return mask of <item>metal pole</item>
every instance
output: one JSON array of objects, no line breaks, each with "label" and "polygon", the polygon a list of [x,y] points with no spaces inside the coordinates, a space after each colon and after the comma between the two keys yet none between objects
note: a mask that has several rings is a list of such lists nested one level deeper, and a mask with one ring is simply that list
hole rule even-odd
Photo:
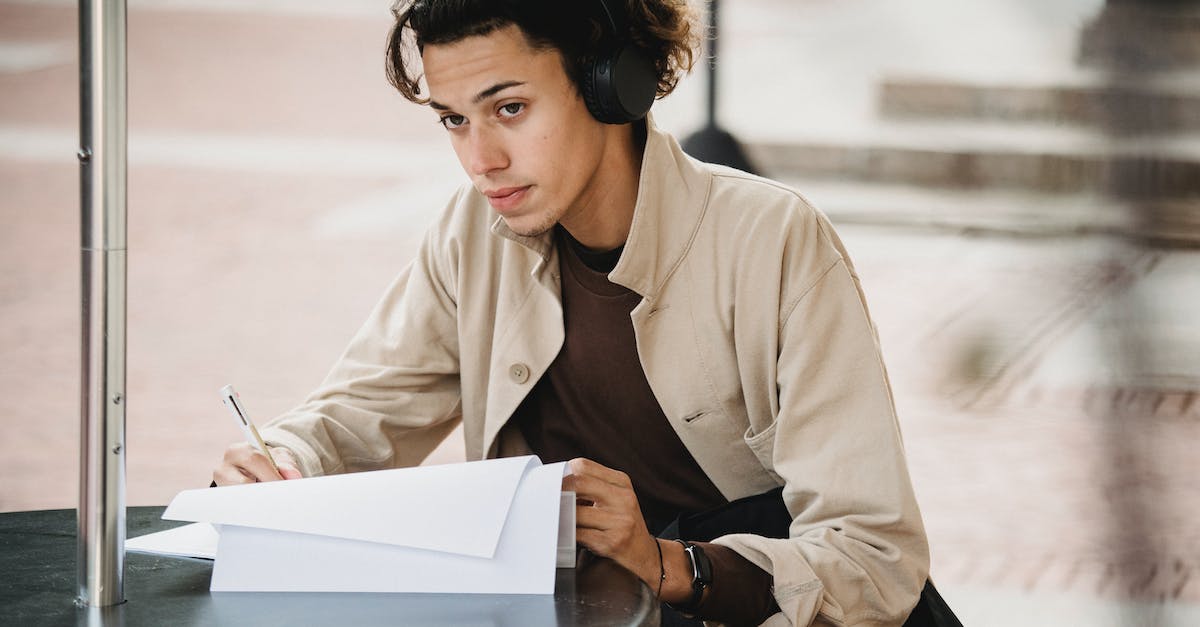
[{"label": "metal pole", "polygon": [[684,138],[681,144],[684,151],[702,161],[730,166],[751,173],[757,173],[756,169],[735,137],[720,127],[717,120],[717,68],[719,0],[709,0],[706,36],[707,52],[707,100],[706,105],[707,119],[704,126],[698,131]]},{"label": "metal pole", "polygon": [[80,80],[80,118],[82,302],[80,480],[78,516],[78,605],[102,607],[123,603],[125,520],[125,362],[126,340],[126,155],[127,138],[126,105],[126,0],[79,0]]},{"label": "metal pole", "polygon": [[707,128],[717,128],[717,66],[718,44],[717,31],[719,7],[719,0],[710,0],[708,15],[708,28],[706,40],[708,50],[707,77]]}]

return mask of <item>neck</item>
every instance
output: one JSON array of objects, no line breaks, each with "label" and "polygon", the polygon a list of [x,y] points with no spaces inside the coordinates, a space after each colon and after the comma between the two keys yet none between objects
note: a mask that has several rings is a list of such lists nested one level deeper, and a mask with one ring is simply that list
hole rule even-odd
[{"label": "neck", "polygon": [[598,251],[608,251],[622,246],[628,238],[638,193],[642,155],[645,141],[643,133],[635,132],[639,123],[608,127],[609,136],[601,163],[589,186],[590,190],[582,200],[580,210],[563,217],[560,223],[574,239],[588,249]]}]

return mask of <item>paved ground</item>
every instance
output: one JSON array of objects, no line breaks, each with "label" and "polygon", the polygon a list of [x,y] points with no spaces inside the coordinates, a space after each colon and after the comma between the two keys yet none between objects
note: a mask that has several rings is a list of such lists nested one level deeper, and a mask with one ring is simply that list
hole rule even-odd
[{"label": "paved ground", "polygon": [[[132,1],[130,33],[129,503],[163,503],[179,490],[204,484],[220,450],[237,436],[215,393],[232,381],[260,421],[287,408],[317,383],[390,279],[411,255],[419,233],[462,177],[429,112],[403,103],[383,81],[380,49],[389,18],[381,2],[201,2]],[[915,483],[935,553],[934,576],[971,624],[1006,624],[997,608],[1038,608],[1023,624],[1196,624],[1200,589],[1200,471],[1194,444],[1200,437],[1200,296],[1200,252],[1133,249],[1104,238],[1002,238],[848,225],[840,227],[864,279],[893,379]],[[77,471],[79,310],[76,133],[75,2],[0,2],[0,336],[0,397],[6,399],[0,455],[0,511],[73,506]],[[899,70],[969,71],[967,54],[948,61],[944,51],[966,45],[980,58],[1001,49],[1020,50],[986,71],[1004,76],[1032,57],[1059,59],[1069,45],[1029,29],[1071,29],[1097,2],[1071,1],[1040,9],[1032,2],[984,3],[967,12],[940,0],[923,0],[957,24],[990,23],[996,27],[979,39],[921,37],[920,18],[864,0],[801,3],[796,22],[773,18],[794,5],[780,0],[728,2],[731,94],[721,105],[731,128],[746,136],[801,135],[808,124],[861,124],[869,115],[869,81],[888,45],[907,49]],[[660,107],[660,124],[683,133],[699,122],[701,80],[693,79]],[[752,82],[780,69],[761,56],[768,52],[796,60],[796,79]],[[451,438],[430,461],[461,459],[460,444]]]}]

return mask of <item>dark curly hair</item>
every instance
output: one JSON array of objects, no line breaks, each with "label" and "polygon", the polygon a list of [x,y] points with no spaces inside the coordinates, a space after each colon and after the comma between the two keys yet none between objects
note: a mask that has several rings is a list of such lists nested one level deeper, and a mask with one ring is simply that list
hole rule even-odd
[{"label": "dark curly hair", "polygon": [[699,37],[695,13],[685,0],[607,0],[606,4],[616,13],[617,25],[627,32],[614,34],[604,15],[600,0],[399,0],[391,9],[396,20],[388,36],[386,55],[387,80],[407,99],[421,105],[430,101],[422,92],[419,58],[425,46],[452,43],[471,36],[488,34],[512,24],[518,25],[534,49],[556,49],[562,54],[564,69],[578,89],[586,62],[618,36],[640,49],[654,63],[658,76],[656,94],[659,99],[672,92],[679,80],[693,66]]}]

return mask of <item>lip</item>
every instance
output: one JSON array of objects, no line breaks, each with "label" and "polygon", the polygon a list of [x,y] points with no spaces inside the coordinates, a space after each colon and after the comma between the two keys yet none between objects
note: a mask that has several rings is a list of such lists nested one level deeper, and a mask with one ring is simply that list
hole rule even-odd
[{"label": "lip", "polygon": [[530,186],[523,187],[511,187],[485,191],[484,193],[487,197],[490,205],[499,212],[503,212],[515,208],[526,196]]}]

